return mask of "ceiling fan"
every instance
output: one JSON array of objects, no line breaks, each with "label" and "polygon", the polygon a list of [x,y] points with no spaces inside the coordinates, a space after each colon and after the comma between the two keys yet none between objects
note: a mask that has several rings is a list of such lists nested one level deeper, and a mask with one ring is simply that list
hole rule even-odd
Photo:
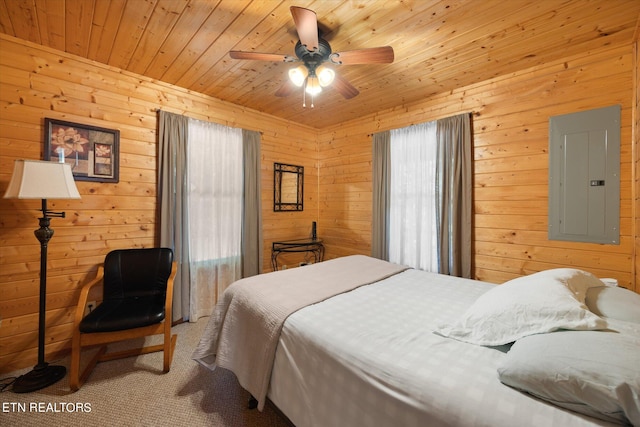
[{"label": "ceiling fan", "polygon": [[[342,52],[332,52],[330,44],[319,34],[316,12],[302,7],[292,6],[290,9],[299,39],[295,46],[295,56],[267,53],[236,51],[229,51],[230,58],[239,59],[297,63],[302,64],[289,70],[290,81],[286,82],[274,95],[282,97],[287,96],[297,87],[304,87],[304,93],[311,94],[311,107],[313,107],[313,97],[323,90],[322,88],[331,85],[347,100],[358,95],[359,91],[350,83],[338,74],[328,65],[379,64],[392,63],[394,59],[394,52],[392,47],[388,46],[362,49]],[[302,106],[306,106],[305,100]]]}]

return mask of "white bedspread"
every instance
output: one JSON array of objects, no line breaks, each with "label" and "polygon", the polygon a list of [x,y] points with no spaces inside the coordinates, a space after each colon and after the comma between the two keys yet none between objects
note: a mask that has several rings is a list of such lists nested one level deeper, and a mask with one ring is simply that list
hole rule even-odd
[{"label": "white bedspread", "polygon": [[520,426],[578,426],[611,425],[603,421],[567,411],[519,392],[504,385],[499,381],[496,369],[505,354],[499,349],[473,345],[442,337],[432,332],[437,324],[454,322],[476,298],[496,285],[413,270],[408,270],[381,281],[332,298],[324,302],[300,310],[289,317],[283,328],[272,375],[269,397],[297,427],[357,427]]},{"label": "white bedspread", "polygon": [[258,401],[258,410],[263,408],[267,393],[278,340],[283,323],[290,314],[302,308],[333,296],[388,277],[406,269],[406,267],[359,255],[354,255],[299,268],[245,278],[234,283],[225,291],[214,312],[193,355],[195,360],[212,369],[218,366],[231,370],[236,376],[241,386],[251,393]]}]

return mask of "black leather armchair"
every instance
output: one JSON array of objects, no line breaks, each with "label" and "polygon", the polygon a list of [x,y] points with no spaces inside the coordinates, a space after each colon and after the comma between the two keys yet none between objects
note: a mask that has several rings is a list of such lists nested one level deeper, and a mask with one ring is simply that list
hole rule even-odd
[{"label": "black leather armchair", "polygon": [[[163,372],[169,372],[175,346],[177,335],[171,335],[171,321],[173,290],[173,284],[177,268],[170,248],[148,248],[119,250],[111,251],[105,258],[104,265],[99,267],[96,278],[82,288],[75,315],[72,343],[72,352],[70,372],[70,387],[74,391],[79,389],[98,362],[160,351],[164,351],[164,361]],[[138,348],[112,353],[106,353],[108,343],[160,334],[164,336],[163,344]],[[103,299],[101,304],[84,317],[84,312],[91,289],[102,282],[103,285]],[[102,346],[89,362],[84,370],[80,373],[81,348],[98,345]]]}]

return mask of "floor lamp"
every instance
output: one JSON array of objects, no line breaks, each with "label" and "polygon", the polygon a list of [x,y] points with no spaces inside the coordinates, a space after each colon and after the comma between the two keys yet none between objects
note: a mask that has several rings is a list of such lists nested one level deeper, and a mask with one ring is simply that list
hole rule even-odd
[{"label": "floor lamp", "polygon": [[31,199],[41,199],[42,203],[41,208],[42,216],[39,220],[40,228],[33,232],[41,244],[40,269],[39,319],[38,362],[31,371],[17,378],[13,385],[13,391],[17,393],[25,393],[41,389],[55,383],[64,377],[66,373],[66,367],[50,365],[44,361],[45,340],[46,302],[47,253],[48,243],[54,232],[49,227],[51,217],[65,217],[65,212],[53,212],[47,209],[47,199],[79,199],[80,195],[75,184],[71,168],[69,164],[46,161],[16,160],[12,176],[4,198]]}]

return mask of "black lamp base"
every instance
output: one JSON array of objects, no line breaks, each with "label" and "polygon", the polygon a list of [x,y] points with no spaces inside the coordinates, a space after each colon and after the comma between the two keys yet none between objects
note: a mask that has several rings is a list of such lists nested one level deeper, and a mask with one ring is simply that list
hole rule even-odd
[{"label": "black lamp base", "polygon": [[42,365],[36,365],[33,370],[17,378],[13,384],[12,391],[16,393],[25,393],[39,390],[55,383],[63,378],[66,374],[66,368],[62,366],[49,365],[45,363]]}]

